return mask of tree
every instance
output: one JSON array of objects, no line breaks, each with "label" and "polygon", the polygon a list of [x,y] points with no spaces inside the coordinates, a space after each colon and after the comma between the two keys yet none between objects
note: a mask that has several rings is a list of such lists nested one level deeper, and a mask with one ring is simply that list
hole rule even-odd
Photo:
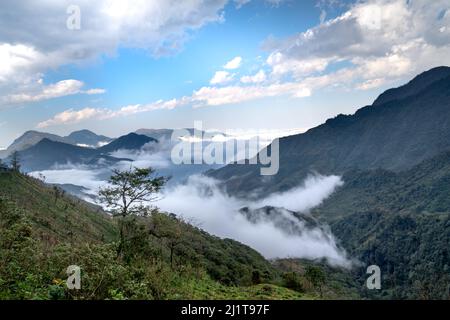
[{"label": "tree", "polygon": [[170,252],[170,265],[173,269],[174,255],[176,247],[182,242],[182,235],[183,231],[182,228],[186,223],[181,219],[178,220],[175,215],[171,214],[167,215],[162,213],[152,215],[152,221],[151,225],[149,229],[149,233],[158,239],[163,240],[165,239],[169,248]]},{"label": "tree", "polygon": [[109,186],[99,190],[99,199],[114,215],[120,217],[119,221],[120,241],[118,250],[118,254],[121,254],[124,244],[125,239],[124,230],[124,218],[134,215],[139,216],[147,216],[153,212],[156,208],[149,206],[149,203],[158,200],[158,194],[168,179],[164,177],[155,177],[153,168],[131,168],[125,171],[113,170],[113,174],[109,180]]},{"label": "tree", "polygon": [[325,272],[320,267],[311,265],[306,268],[305,276],[313,285],[319,289],[320,296],[322,297],[323,293],[322,288],[325,282]]},{"label": "tree", "polygon": [[19,172],[21,167],[20,161],[20,157],[18,151],[14,151],[11,156],[11,166],[14,171]]}]

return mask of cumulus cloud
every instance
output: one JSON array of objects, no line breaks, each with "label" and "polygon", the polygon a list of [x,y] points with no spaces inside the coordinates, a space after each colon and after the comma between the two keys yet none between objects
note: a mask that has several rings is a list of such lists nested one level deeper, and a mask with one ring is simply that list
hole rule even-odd
[{"label": "cumulus cloud", "polygon": [[242,58],[238,56],[227,62],[224,66],[225,69],[238,69],[240,67],[242,60]]},{"label": "cumulus cloud", "polygon": [[255,75],[251,76],[244,76],[240,78],[241,82],[246,83],[257,83],[264,82],[266,79],[266,75],[264,71],[265,70],[259,70]]},{"label": "cumulus cloud", "polygon": [[95,108],[87,107],[79,110],[69,109],[57,114],[50,119],[38,123],[37,128],[41,129],[46,127],[78,123],[86,120],[90,120],[94,119],[101,120],[109,119],[117,117],[126,116],[150,111],[163,109],[170,110],[188,103],[190,99],[184,98],[179,99],[174,99],[166,101],[161,100],[148,104],[139,104],[124,106],[115,111],[107,108]]},{"label": "cumulus cloud", "polygon": [[217,71],[214,75],[212,79],[210,80],[210,84],[214,85],[219,84],[221,84],[232,81],[234,77],[234,75],[226,71]]},{"label": "cumulus cloud", "polygon": [[[345,61],[351,66],[345,67],[355,88],[366,89],[382,85],[388,81],[411,76],[437,65],[450,64],[450,32],[444,28],[450,24],[450,15],[442,14],[450,9],[450,3],[444,0],[432,1],[419,0],[415,1],[391,0],[367,0],[356,3],[346,12],[335,19],[327,21],[302,33],[278,41],[271,39],[266,44],[266,49],[272,51],[267,61],[275,75],[293,75],[300,81],[311,75],[321,73],[332,63]],[[334,73],[328,73],[330,80],[334,77]]]},{"label": "cumulus cloud", "polygon": [[70,79],[60,81],[56,83],[52,84],[46,86],[42,85],[42,80],[40,79],[37,83],[38,87],[31,91],[35,92],[26,93],[12,94],[6,97],[6,101],[11,103],[15,103],[34,102],[76,94],[89,94],[87,95],[101,94],[106,91],[103,89],[95,89],[81,90],[84,85],[82,81]]},{"label": "cumulus cloud", "polygon": [[194,92],[191,98],[193,103],[197,106],[215,106],[243,102],[251,100],[288,94],[294,97],[306,97],[311,95],[311,90],[302,84],[291,82],[279,84],[277,83],[264,86],[255,85],[251,86],[237,86],[239,85],[223,87],[204,87]]},{"label": "cumulus cloud", "polygon": [[72,124],[91,119],[103,120],[156,110],[170,110],[182,106],[190,104],[196,107],[215,106],[236,103],[281,95],[289,95],[296,98],[307,97],[311,95],[311,89],[303,84],[291,82],[280,84],[277,83],[264,86],[255,85],[251,86],[237,86],[239,85],[220,87],[203,87],[192,94],[192,96],[186,96],[179,99],[174,99],[167,101],[161,100],[154,103],[144,105],[140,104],[125,106],[116,111],[105,108],[91,108],[89,107],[78,110],[69,109],[55,115],[53,118],[40,122],[37,127],[42,129],[50,126],[55,126],[67,124]]},{"label": "cumulus cloud", "polygon": [[[180,106],[189,105],[196,107],[236,104],[252,100],[284,95],[295,98],[308,97],[315,91],[329,87],[362,90],[369,90],[402,79],[407,79],[430,68],[440,65],[450,65],[450,4],[445,0],[430,1],[420,0],[413,1],[393,0],[363,0],[350,5],[346,12],[334,19],[328,20],[308,30],[283,39],[269,39],[263,47],[269,52],[263,68],[271,68],[267,73],[261,69],[257,74],[240,77],[238,83],[225,84],[233,79],[233,74],[227,71],[218,71],[211,81],[210,86],[205,86],[193,91],[191,95],[171,100],[123,107],[119,110],[100,109],[82,111],[96,119],[105,119],[159,109],[172,109]],[[41,122],[40,127],[65,123],[64,120],[79,121],[89,118],[77,116],[80,111],[67,110],[51,119]],[[231,70],[239,67],[242,61],[242,57],[236,57],[223,66]],[[340,5],[338,0],[323,0],[320,8],[325,8],[330,5]],[[18,66],[27,65],[26,59],[14,58],[14,65]],[[35,56],[40,54],[26,48],[19,48],[26,55]],[[5,72],[10,72],[9,68],[4,66]]]},{"label": "cumulus cloud", "polygon": [[0,81],[15,82],[21,83],[35,79],[48,69],[71,63],[83,63],[97,58],[104,54],[113,54],[119,46],[145,49],[155,55],[168,54],[178,50],[183,44],[189,32],[211,22],[223,20],[222,10],[227,0],[171,1],[162,0],[148,1],[142,0],[132,1],[110,0],[93,1],[81,0],[76,2],[81,12],[81,30],[71,30],[66,27],[67,9],[74,2],[67,0],[52,0],[40,2],[21,0],[11,1],[2,1],[2,9],[0,13]]},{"label": "cumulus cloud", "polygon": [[239,9],[243,6],[251,1],[252,0],[234,0],[235,5],[237,9]]},{"label": "cumulus cloud", "polygon": [[100,109],[90,108],[85,108],[80,110],[76,111],[72,109],[67,110],[56,115],[51,119],[41,122],[36,126],[40,129],[55,125],[70,124],[77,123],[84,120],[91,119],[97,117],[103,117],[104,115],[109,113],[109,111]]}]

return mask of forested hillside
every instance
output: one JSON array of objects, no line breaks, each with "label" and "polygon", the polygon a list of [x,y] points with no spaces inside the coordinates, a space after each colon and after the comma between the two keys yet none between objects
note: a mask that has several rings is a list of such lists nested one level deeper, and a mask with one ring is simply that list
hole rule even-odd
[{"label": "forested hillside", "polygon": [[[364,262],[364,266],[375,264],[382,269],[384,287],[377,297],[387,298],[444,299],[450,298],[450,254],[450,153],[446,152],[423,162],[408,171],[397,173],[385,170],[363,171],[353,171],[344,175],[344,185],[318,208],[313,211],[314,215],[330,224],[333,232],[352,256]],[[360,279],[365,278],[365,267],[359,270]]]},{"label": "forested hillside", "polygon": [[[64,194],[60,189],[48,186],[34,179],[15,172],[0,173],[0,298],[5,299],[248,299],[309,299],[323,296],[314,279],[305,274],[297,273],[294,280],[290,274],[281,271],[254,250],[233,240],[217,238],[170,214],[155,212],[149,217],[130,217],[125,220],[127,235],[122,256],[117,255],[118,230],[116,221],[100,209]],[[66,268],[70,265],[79,265],[82,271],[82,290],[67,290],[65,281],[67,277]],[[334,287],[326,290],[329,295],[345,297],[344,293]],[[325,272],[319,267],[319,272]]]}]

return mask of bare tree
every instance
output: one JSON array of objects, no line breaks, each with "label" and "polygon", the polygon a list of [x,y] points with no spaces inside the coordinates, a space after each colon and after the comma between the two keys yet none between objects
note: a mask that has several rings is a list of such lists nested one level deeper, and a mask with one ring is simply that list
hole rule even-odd
[{"label": "bare tree", "polygon": [[21,167],[20,161],[20,157],[18,151],[14,151],[11,156],[11,166],[14,171],[19,172]]}]

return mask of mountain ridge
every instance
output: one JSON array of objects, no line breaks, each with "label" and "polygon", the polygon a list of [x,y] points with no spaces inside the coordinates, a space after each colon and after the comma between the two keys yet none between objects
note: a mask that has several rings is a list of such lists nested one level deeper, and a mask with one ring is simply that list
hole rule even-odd
[{"label": "mountain ridge", "polygon": [[4,157],[11,155],[14,151],[22,151],[35,145],[45,138],[53,141],[58,142],[76,145],[83,145],[89,147],[97,147],[99,143],[110,143],[113,139],[102,135],[98,135],[91,131],[86,129],[82,129],[84,130],[75,131],[66,136],[62,136],[45,132],[42,132],[34,130],[29,130],[24,133],[19,137],[14,140],[7,148],[7,149],[2,152]]},{"label": "mountain ridge", "polygon": [[[280,169],[277,175],[265,179],[260,176],[260,165],[241,165],[231,164],[207,174],[221,181],[226,190],[235,195],[245,197],[249,191],[259,191],[262,196],[274,192],[284,191],[294,187],[310,173],[315,172],[322,174],[341,174],[350,169],[372,169],[381,168],[397,171],[406,170],[426,159],[432,157],[445,150],[450,150],[450,77],[441,78],[442,69],[447,73],[450,68],[433,69],[424,74],[426,79],[432,78],[433,71],[439,73],[438,79],[419,91],[398,100],[391,100],[383,104],[363,107],[352,115],[339,115],[304,133],[280,139]],[[416,82],[409,82],[414,88],[419,87]],[[419,75],[416,80],[425,78]]]},{"label": "mountain ridge", "polygon": [[118,138],[103,147],[95,148],[88,148],[61,142],[51,140],[47,138],[44,138],[34,145],[26,149],[19,152],[19,156],[22,167],[25,172],[44,170],[52,168],[55,164],[64,165],[94,165],[101,161],[103,165],[112,165],[121,161],[131,161],[130,159],[114,157],[108,154],[120,150],[138,150],[146,144],[150,142],[156,142],[156,140],[145,136],[132,133]]}]

